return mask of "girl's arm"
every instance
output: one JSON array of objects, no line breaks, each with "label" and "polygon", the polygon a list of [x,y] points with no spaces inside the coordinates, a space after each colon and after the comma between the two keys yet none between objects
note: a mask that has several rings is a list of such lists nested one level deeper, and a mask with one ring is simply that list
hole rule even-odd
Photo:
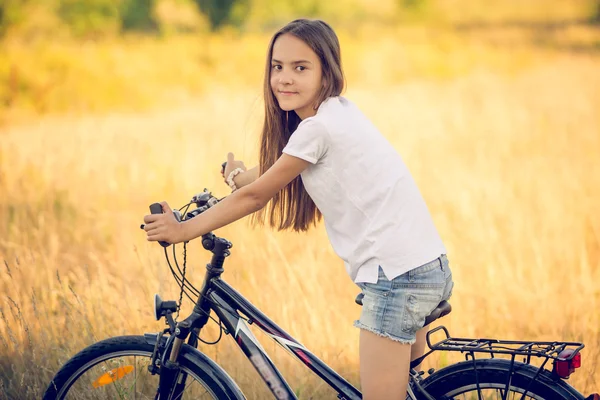
[{"label": "girl's arm", "polygon": [[259,165],[253,168],[239,174],[234,177],[233,180],[237,188],[239,189],[250,184],[251,183],[257,180],[259,173]]},{"label": "girl's arm", "polygon": [[176,220],[170,208],[166,202],[162,202],[164,214],[156,214],[146,215],[144,218],[148,241],[165,241],[171,243],[177,243],[191,240],[229,224],[263,208],[271,198],[302,172],[310,163],[304,160],[289,155],[283,154],[272,167],[254,181],[241,188],[205,212],[190,220],[180,223]]},{"label": "girl's arm", "polygon": [[244,172],[242,172],[235,176],[233,179],[237,189],[247,185],[253,182],[258,178],[259,172],[259,167],[257,166],[247,171],[243,162],[239,160],[235,160],[234,154],[231,151],[227,156],[227,161],[224,170],[222,171],[222,175],[227,185],[226,179],[230,172],[237,168],[241,168]]}]

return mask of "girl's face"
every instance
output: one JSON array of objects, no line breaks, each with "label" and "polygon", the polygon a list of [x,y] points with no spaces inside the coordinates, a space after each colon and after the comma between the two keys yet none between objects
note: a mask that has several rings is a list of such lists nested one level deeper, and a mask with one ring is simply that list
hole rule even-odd
[{"label": "girl's face", "polygon": [[278,37],[273,46],[270,76],[270,85],[281,109],[285,111],[294,111],[302,119],[316,115],[315,103],[322,84],[322,73],[321,62],[313,50],[302,40],[291,34],[287,33]]}]

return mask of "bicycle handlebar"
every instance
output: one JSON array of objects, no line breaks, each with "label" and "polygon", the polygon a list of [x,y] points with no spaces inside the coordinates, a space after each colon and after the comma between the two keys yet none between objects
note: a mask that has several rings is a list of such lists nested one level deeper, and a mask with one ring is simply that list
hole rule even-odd
[{"label": "bicycle handlebar", "polygon": [[[222,200],[215,197],[205,188],[203,192],[196,194],[186,206],[182,207],[183,208],[192,204],[193,203],[198,207],[182,216],[179,210],[176,209],[172,211],[179,222],[193,218],[207,210]],[[159,214],[163,213],[161,204],[157,203],[154,203],[149,206],[151,214]],[[160,245],[166,248],[171,244],[164,241],[159,241]]]},{"label": "bicycle handlebar", "polygon": [[[149,208],[152,215],[153,214],[162,214],[163,212],[161,204],[157,203],[152,203]],[[159,241],[159,244],[164,247],[168,247],[170,244],[170,243],[163,241]]]}]

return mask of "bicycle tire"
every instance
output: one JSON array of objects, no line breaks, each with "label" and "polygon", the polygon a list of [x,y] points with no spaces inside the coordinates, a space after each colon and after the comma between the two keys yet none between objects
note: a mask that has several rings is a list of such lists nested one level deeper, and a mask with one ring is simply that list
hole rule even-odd
[{"label": "bicycle tire", "polygon": [[[483,359],[475,361],[475,366],[472,360],[454,364],[439,370],[422,381],[421,385],[434,399],[452,399],[458,395],[470,393],[477,394],[477,380],[481,389],[504,390],[511,369],[509,360],[501,359]],[[583,400],[584,396],[559,378],[554,378],[549,370],[544,370],[537,376],[536,380],[532,382],[539,368],[531,365],[515,361],[509,392],[523,394],[527,389],[527,397],[539,400]]]},{"label": "bicycle tire", "polygon": [[[95,366],[105,367],[107,360],[112,360],[122,356],[148,358],[148,364],[153,352],[156,340],[154,336],[123,336],[110,338],[96,343],[82,350],[63,365],[49,384],[43,398],[45,400],[72,398],[84,398],[84,396],[77,394],[73,397],[69,392],[81,377]],[[191,378],[200,383],[214,399],[241,400],[245,399],[244,395],[228,374],[212,360],[196,349],[184,344],[181,349],[178,361],[183,371]],[[156,381],[155,391],[158,384],[158,374],[153,376],[146,369],[145,373]],[[137,393],[137,374],[133,384]],[[93,391],[88,386],[87,391]]]}]

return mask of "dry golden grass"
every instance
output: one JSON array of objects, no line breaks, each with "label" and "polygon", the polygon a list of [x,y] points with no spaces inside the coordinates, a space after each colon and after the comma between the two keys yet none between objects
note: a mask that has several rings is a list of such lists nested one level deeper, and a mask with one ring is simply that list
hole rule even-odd
[{"label": "dry golden grass", "polygon": [[[447,247],[456,283],[452,314],[441,321],[457,337],[584,341],[583,366],[568,382],[584,393],[600,389],[600,288],[600,222],[598,211],[600,172],[600,59],[590,55],[547,55],[543,50],[488,51],[472,43],[457,43],[481,51],[482,56],[429,51],[407,50],[408,59],[443,60],[467,63],[448,77],[411,79],[409,75],[390,86],[380,77],[360,76],[374,64],[350,65],[348,98],[354,99],[403,156],[420,187]],[[147,243],[139,225],[151,202],[166,200],[173,206],[181,205],[205,186],[222,196],[227,193],[217,171],[228,150],[251,163],[256,160],[257,127],[260,120],[260,83],[249,88],[215,85],[182,107],[163,102],[161,110],[128,113],[106,112],[95,115],[35,117],[24,123],[6,125],[0,132],[0,354],[0,395],[9,398],[38,398],[56,369],[82,347],[109,336],[157,331],[163,327],[152,319],[152,294],[176,300],[178,292],[157,245]],[[358,332],[351,324],[360,311],[353,301],[358,290],[346,276],[341,261],[333,254],[322,227],[302,235],[250,228],[244,221],[216,232],[234,242],[233,255],[227,260],[224,278],[301,342],[354,383],[358,384]],[[268,398],[267,389],[227,337],[216,346],[200,348],[224,366],[250,398]],[[333,392],[270,342],[264,342],[301,398],[335,398]],[[198,285],[209,255],[193,242],[188,249],[188,274]],[[370,62],[391,60],[401,65],[401,57],[384,56],[393,39],[382,39]],[[359,42],[347,52],[352,61],[365,52],[369,45]],[[439,367],[457,358],[433,356],[425,365]],[[384,75],[395,76],[399,69],[384,62]],[[503,62],[476,64],[487,56]],[[213,339],[218,331],[211,325],[205,337]]]}]

